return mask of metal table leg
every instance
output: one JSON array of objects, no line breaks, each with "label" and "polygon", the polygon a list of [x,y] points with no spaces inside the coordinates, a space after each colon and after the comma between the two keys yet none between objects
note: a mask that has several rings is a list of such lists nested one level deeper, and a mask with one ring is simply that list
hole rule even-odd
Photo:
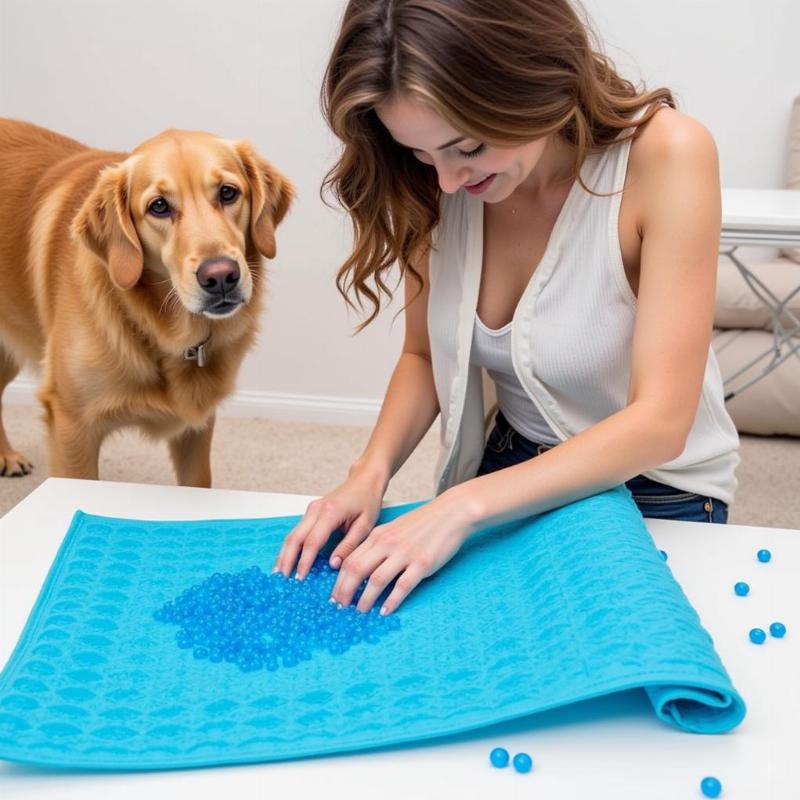
[{"label": "metal table leg", "polygon": [[[796,287],[783,299],[776,296],[735,254],[738,246],[734,246],[727,250],[720,251],[720,254],[726,256],[733,262],[751,290],[769,310],[772,316],[773,345],[727,378],[724,382],[726,402],[734,397],[770,373],[782,363],[793,355],[800,359],[800,319],[786,306],[800,291],[800,284]],[[737,387],[730,388],[739,377],[765,358],[770,358],[759,374]]]}]

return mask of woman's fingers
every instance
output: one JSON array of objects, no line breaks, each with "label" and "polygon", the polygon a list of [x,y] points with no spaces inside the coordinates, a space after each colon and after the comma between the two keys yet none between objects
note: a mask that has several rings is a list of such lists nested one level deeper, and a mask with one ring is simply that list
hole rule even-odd
[{"label": "woman's fingers", "polygon": [[378,598],[385,589],[398,574],[402,573],[406,565],[399,557],[386,559],[371,575],[359,599],[356,607],[358,611],[367,612],[372,608]]},{"label": "woman's fingers", "polygon": [[303,544],[301,557],[297,569],[297,578],[303,580],[310,570],[319,552],[336,529],[346,527],[349,521],[347,512],[340,502],[324,499],[320,504],[316,521],[313,526],[306,534]]},{"label": "woman's fingers", "polygon": [[327,540],[332,531],[329,531],[323,520],[318,520],[317,524],[307,535],[303,544],[296,570],[296,578],[300,580],[304,579],[310,571],[318,553]]},{"label": "woman's fingers", "polygon": [[372,523],[365,515],[361,515],[351,524],[344,537],[334,549],[331,554],[329,561],[331,568],[338,569],[343,561],[354,552],[357,548],[367,537],[370,533],[373,527]]},{"label": "woman's fingers", "polygon": [[318,517],[316,522],[305,538],[295,576],[302,581],[310,571],[319,552],[333,533],[341,524],[339,516],[335,514],[323,514]]},{"label": "woman's fingers", "polygon": [[[310,504],[305,515],[284,541],[273,571],[280,571],[288,578],[297,565],[298,577],[305,577],[319,551],[331,534],[341,523],[342,514],[337,504],[322,500]],[[302,565],[297,563],[302,551]],[[305,572],[300,575],[301,565]]]},{"label": "woman's fingers", "polygon": [[385,616],[395,611],[410,593],[421,581],[427,574],[423,566],[416,562],[408,566],[404,572],[399,576],[392,590],[381,607],[380,613]]},{"label": "woman's fingers", "polygon": [[331,600],[347,607],[351,602],[355,592],[363,580],[372,573],[386,558],[386,553],[383,548],[375,547],[370,547],[370,539],[356,549],[342,564],[331,594]]},{"label": "woman's fingers", "polygon": [[307,534],[316,522],[318,513],[313,502],[308,508],[305,515],[291,532],[285,538],[273,568],[273,572],[281,572],[286,578],[290,575],[298,554]]}]

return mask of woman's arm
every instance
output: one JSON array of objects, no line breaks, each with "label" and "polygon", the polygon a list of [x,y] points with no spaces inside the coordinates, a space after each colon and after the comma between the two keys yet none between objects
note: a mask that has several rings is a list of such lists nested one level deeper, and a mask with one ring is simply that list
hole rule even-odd
[{"label": "woman's arm", "polygon": [[717,153],[712,137],[704,127],[683,115],[655,126],[657,115],[640,137],[638,157],[642,168],[636,191],[641,198],[639,217],[642,241],[638,305],[634,335],[628,403],[625,408],[534,459],[454,486],[429,504],[373,530],[373,535],[345,563],[333,592],[333,599],[347,605],[362,579],[371,576],[357,607],[366,611],[390,581],[398,578],[382,612],[392,612],[418,583],[448,561],[468,535],[486,526],[536,514],[612,487],[680,455],[696,415],[711,336],[720,223],[720,195]]},{"label": "woman's arm", "polygon": [[425,282],[421,292],[416,298],[417,284],[408,274],[405,279],[405,337],[402,352],[389,383],[378,419],[363,454],[351,465],[351,470],[373,474],[383,484],[384,492],[389,481],[414,450],[430,427],[439,412],[433,376],[427,325],[428,291],[428,256],[426,255],[415,264],[415,268]]},{"label": "woman's arm", "polygon": [[308,573],[320,550],[335,530],[340,529],[346,534],[331,554],[330,562],[335,568],[370,534],[380,511],[382,499],[389,481],[406,460],[430,427],[439,412],[432,371],[427,328],[428,279],[428,258],[425,254],[414,266],[425,282],[421,294],[414,298],[417,285],[410,276],[406,276],[405,338],[402,351],[388,386],[379,416],[363,454],[352,464],[345,482],[332,492],[310,504],[303,518],[285,540],[275,564],[275,570],[289,576],[297,563],[296,577],[303,579]]}]

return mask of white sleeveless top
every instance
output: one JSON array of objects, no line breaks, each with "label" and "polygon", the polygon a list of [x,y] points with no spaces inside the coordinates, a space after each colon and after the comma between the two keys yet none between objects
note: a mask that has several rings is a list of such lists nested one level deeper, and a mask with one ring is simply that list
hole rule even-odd
[{"label": "white sleeveless top", "polygon": [[512,321],[499,329],[492,329],[485,325],[476,314],[470,362],[484,368],[496,387],[497,405],[511,426],[531,442],[555,445],[560,442],[528,396],[514,370],[511,348],[511,337]]},{"label": "white sleeveless top", "polygon": [[[618,221],[621,193],[599,198],[584,191],[576,181],[562,206],[543,255],[515,310],[510,335],[513,369],[523,389],[553,433],[563,441],[627,406],[631,351],[637,302],[624,271],[618,234]],[[434,379],[441,413],[441,448],[436,470],[436,494],[476,475],[484,450],[484,416],[481,369],[471,358],[483,254],[483,202],[462,190],[442,198],[440,223],[433,233],[434,247],[430,255],[430,287],[428,323]],[[713,350],[709,349],[698,411],[683,452],[675,459],[643,474],[657,482],[731,503],[736,487],[735,469],[739,461],[737,431],[725,407],[720,372]],[[619,192],[624,184],[631,141],[627,140],[587,157],[580,171],[585,184],[599,193]]]}]

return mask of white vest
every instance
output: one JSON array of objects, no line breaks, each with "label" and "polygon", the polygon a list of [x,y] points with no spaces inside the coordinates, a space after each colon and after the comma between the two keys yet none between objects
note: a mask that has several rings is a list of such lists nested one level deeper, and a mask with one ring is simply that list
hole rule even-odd
[{"label": "white vest", "polygon": [[[627,406],[636,299],[625,275],[618,236],[618,222],[621,194],[601,198],[589,194],[575,182],[560,212],[543,255],[517,305],[512,323],[512,357],[517,378],[552,430],[563,441]],[[483,258],[483,201],[463,191],[442,197],[441,219],[433,234],[434,248],[430,256],[428,322],[434,379],[441,413],[441,448],[436,470],[436,493],[476,476],[484,448],[484,416],[481,369],[469,363]],[[725,407],[721,378],[714,352],[709,348],[701,395],[695,420],[681,455],[644,475],[687,492],[710,496],[731,504],[736,487],[735,468],[739,462],[737,431]],[[625,141],[588,156],[580,172],[585,184],[599,193],[618,192],[623,187],[631,141]]]}]

